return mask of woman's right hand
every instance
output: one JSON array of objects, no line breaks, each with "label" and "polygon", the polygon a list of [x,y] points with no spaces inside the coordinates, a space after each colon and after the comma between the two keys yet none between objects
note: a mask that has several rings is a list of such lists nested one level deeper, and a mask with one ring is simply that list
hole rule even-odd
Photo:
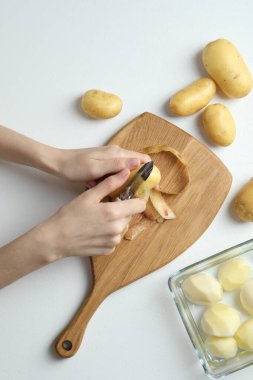
[{"label": "woman's right hand", "polygon": [[129,169],[124,169],[118,173],[107,178],[94,187],[88,190],[63,207],[48,220],[40,226],[47,237],[50,246],[51,256],[53,260],[68,256],[80,256],[107,255],[112,253],[121,240],[122,234],[129,222],[132,215],[143,212],[146,206],[145,201],[138,199],[134,199],[115,202],[101,202],[101,200],[124,183],[127,179],[130,173]]}]

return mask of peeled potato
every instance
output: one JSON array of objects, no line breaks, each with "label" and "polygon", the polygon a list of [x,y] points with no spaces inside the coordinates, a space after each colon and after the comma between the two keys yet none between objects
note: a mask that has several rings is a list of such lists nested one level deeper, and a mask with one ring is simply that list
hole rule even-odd
[{"label": "peeled potato", "polygon": [[201,78],[183,89],[175,94],[175,95],[171,97],[169,104],[169,110],[174,114],[180,116],[185,116],[190,115],[198,111],[207,105],[214,96],[216,91],[216,86],[214,81],[210,78]]},{"label": "peeled potato", "polygon": [[224,93],[229,97],[234,98],[238,98],[246,96],[251,90],[253,86],[253,81],[252,76],[242,57],[236,47],[229,41],[225,39],[219,39],[210,43],[204,48],[202,58],[204,66],[208,73],[215,81]]},{"label": "peeled potato", "polygon": [[204,128],[211,140],[217,144],[223,146],[227,146],[231,144],[234,140],[236,136],[236,129],[234,120],[229,110],[225,105],[221,104],[211,104],[203,111],[202,116],[202,120]]},{"label": "peeled potato", "polygon": [[250,315],[253,315],[253,279],[250,279],[252,280],[248,280],[246,283],[245,282],[241,288],[240,293],[240,300],[243,307]]},{"label": "peeled potato", "polygon": [[206,273],[198,273],[191,276],[185,280],[182,286],[183,291],[185,295],[189,301],[195,304],[206,305],[210,305],[218,302],[222,299],[223,295],[222,288],[220,284],[215,278],[210,275]]},{"label": "peeled potato", "polygon": [[222,285],[224,290],[228,291],[232,291],[238,288],[249,278],[251,270],[251,268],[249,264],[246,260],[237,258],[239,259],[232,259],[220,265],[217,276]]},{"label": "peeled potato", "polygon": [[88,91],[82,96],[81,105],[82,110],[86,113],[91,117],[101,119],[111,118],[119,114],[122,108],[122,101],[119,96],[99,90],[92,89]]},{"label": "peeled potato", "polygon": [[227,359],[234,357],[237,353],[238,348],[236,340],[232,337],[218,337],[210,336],[206,338],[205,344],[207,349],[210,354],[217,357]]},{"label": "peeled potato", "polygon": [[240,316],[239,312],[235,309],[224,304],[218,303],[206,309],[203,315],[201,321],[201,326],[204,332],[208,335],[219,337],[232,337],[235,333],[240,325]]},{"label": "peeled potato", "polygon": [[240,326],[235,335],[235,338],[239,347],[240,348],[247,351],[253,351],[253,319],[250,319],[246,321]]},{"label": "peeled potato", "polygon": [[253,177],[240,191],[236,197],[234,204],[234,210],[236,214],[241,220],[246,221],[253,221]]}]

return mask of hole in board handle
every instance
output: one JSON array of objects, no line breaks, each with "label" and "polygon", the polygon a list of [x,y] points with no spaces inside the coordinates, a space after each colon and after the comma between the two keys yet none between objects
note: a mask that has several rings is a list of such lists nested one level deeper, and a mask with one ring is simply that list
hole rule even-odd
[{"label": "hole in board handle", "polygon": [[62,346],[64,349],[64,350],[69,351],[72,349],[72,342],[68,340],[64,340],[66,341],[63,341]]}]

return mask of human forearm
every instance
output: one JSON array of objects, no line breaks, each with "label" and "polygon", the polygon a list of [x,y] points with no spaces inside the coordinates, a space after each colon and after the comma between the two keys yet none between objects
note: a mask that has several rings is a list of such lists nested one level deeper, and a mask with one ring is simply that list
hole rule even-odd
[{"label": "human forearm", "polygon": [[0,125],[0,159],[6,160],[33,167],[65,179],[72,181],[76,181],[85,182],[92,181],[110,174],[118,172],[126,167],[131,170],[136,168],[140,163],[144,163],[150,160],[150,156],[140,153],[126,150],[116,146],[106,146],[98,148],[61,149],[45,145]]},{"label": "human forearm", "polygon": [[43,224],[34,228],[10,243],[0,248],[0,288],[2,288],[31,272],[56,260],[55,250],[50,240],[50,236],[45,235],[49,232]]},{"label": "human forearm", "polygon": [[23,135],[2,126],[0,126],[0,159],[10,161],[29,166],[39,169],[52,174],[59,175],[60,150],[40,143]]},{"label": "human forearm", "polygon": [[101,202],[107,195],[121,186],[125,182],[129,175],[129,170],[125,169],[124,170],[106,179],[93,188],[80,195],[63,207],[48,219],[14,241],[1,248],[0,249],[0,288],[6,286],[21,277],[43,266],[65,257],[74,256],[106,255],[112,253],[121,240],[124,231],[130,220],[131,216],[144,211],[146,205],[143,200],[135,199],[126,200],[121,202]]}]

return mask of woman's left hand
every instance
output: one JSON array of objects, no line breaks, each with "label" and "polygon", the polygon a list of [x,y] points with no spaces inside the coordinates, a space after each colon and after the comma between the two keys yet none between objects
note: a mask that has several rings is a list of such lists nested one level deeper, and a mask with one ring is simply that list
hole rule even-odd
[{"label": "woman's left hand", "polygon": [[119,172],[125,168],[131,170],[137,167],[141,164],[151,160],[148,155],[120,148],[119,146],[111,145],[95,148],[73,149],[60,150],[59,161],[59,176],[68,180],[73,181],[85,182],[86,186],[91,187],[96,184],[96,180],[108,175]]}]

